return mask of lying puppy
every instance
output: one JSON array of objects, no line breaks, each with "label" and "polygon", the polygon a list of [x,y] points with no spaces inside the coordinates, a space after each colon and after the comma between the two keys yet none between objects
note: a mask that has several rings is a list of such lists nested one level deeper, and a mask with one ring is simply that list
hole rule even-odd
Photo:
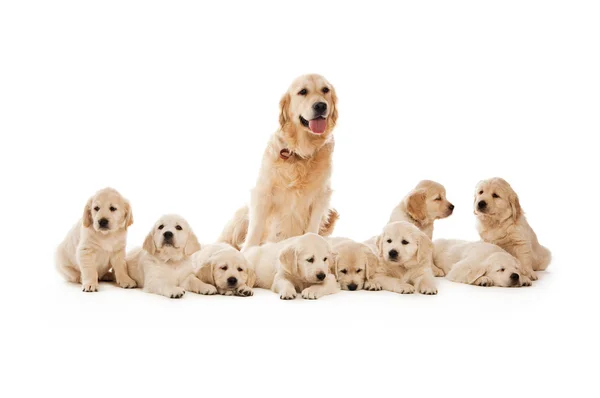
[{"label": "lying puppy", "polygon": [[414,225],[408,222],[401,221],[387,224],[380,235],[366,242],[375,251],[379,258],[379,266],[372,280],[379,283],[383,290],[404,294],[414,293],[415,289],[421,293],[429,295],[438,294],[432,271],[432,265],[433,245],[430,239]]},{"label": "lying puppy", "polygon": [[378,266],[378,258],[368,245],[362,243],[356,242],[350,239],[344,238],[331,238],[327,239],[336,255],[335,257],[334,266],[330,268],[330,272],[334,274],[340,285],[341,289],[353,291],[363,289],[373,291],[381,290],[381,286],[377,282],[373,281],[373,277]]},{"label": "lying puppy", "polygon": [[[117,283],[124,288],[131,288],[137,286],[127,273],[127,267],[125,261],[125,253],[127,228],[133,224],[133,217],[130,203],[115,190],[109,187],[99,191],[88,200],[84,208],[82,219],[71,229],[64,240],[58,247],[56,253],[56,267],[67,281],[75,283],[81,283],[84,292],[95,292],[98,288],[98,280],[111,280],[114,272]],[[112,266],[113,272],[108,272]]]},{"label": "lying puppy", "polygon": [[304,299],[316,299],[329,294],[337,293],[340,289],[334,275],[328,272],[335,259],[335,255],[326,240],[317,234],[309,233],[304,235],[276,243],[268,243],[261,246],[255,246],[247,250],[244,254],[256,273],[256,287],[270,289],[279,294],[281,299],[288,300],[296,298],[299,291]]},{"label": "lying puppy", "polygon": [[330,185],[332,158],[334,143],[332,132],[336,124],[338,114],[336,104],[337,98],[333,87],[323,76],[312,74],[302,76],[294,80],[280,102],[279,128],[271,138],[264,153],[256,185],[252,191],[248,210],[240,209],[225,228],[218,241],[228,243],[235,247],[240,247],[242,239],[246,239],[242,250],[268,242],[277,242],[307,233],[319,233],[319,231],[332,231],[338,213],[329,211],[329,203],[332,192]]},{"label": "lying puppy", "polygon": [[551,261],[551,254],[549,250],[539,244],[536,234],[528,224],[516,193],[506,181],[500,178],[493,178],[478,183],[475,193],[474,210],[477,220],[477,228],[482,240],[499,246],[514,256],[519,262],[525,275],[533,280],[538,280],[535,271],[545,270]]},{"label": "lying puppy", "polygon": [[175,215],[165,215],[158,220],[145,239],[143,247],[132,250],[127,257],[128,270],[130,275],[145,292],[157,294],[172,298],[181,298],[188,291],[203,294],[217,293],[215,288],[200,281],[193,273],[191,255],[201,249],[198,241],[187,222],[182,217]]},{"label": "lying puppy", "polygon": [[423,180],[404,198],[393,211],[388,223],[403,221],[409,222],[415,225],[431,239],[433,235],[434,220],[445,218],[451,215],[455,206],[446,199],[446,190],[442,185],[436,182],[427,180]]},{"label": "lying puppy", "polygon": [[223,295],[233,295],[246,297],[253,295],[253,291],[250,287],[254,285],[256,279],[253,269],[249,265],[244,255],[229,245],[222,243],[203,245],[201,250],[195,253],[192,258],[194,270],[196,275],[202,282],[207,284],[217,292]]},{"label": "lying puppy", "polygon": [[525,286],[531,286],[531,280],[526,276],[522,275],[519,262],[511,255],[500,247],[493,244],[481,241],[475,242],[469,242],[457,240],[447,240],[441,239],[434,242],[434,263],[447,273],[447,278],[455,282],[484,286],[514,287]]}]

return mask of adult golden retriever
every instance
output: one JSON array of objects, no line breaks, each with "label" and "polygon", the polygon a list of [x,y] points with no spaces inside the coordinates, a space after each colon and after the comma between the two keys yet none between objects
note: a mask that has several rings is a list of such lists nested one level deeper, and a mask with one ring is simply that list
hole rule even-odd
[{"label": "adult golden retriever", "polygon": [[536,234],[528,223],[520,204],[518,196],[508,182],[501,178],[494,178],[477,183],[475,192],[474,210],[477,220],[477,228],[482,240],[499,246],[514,256],[520,263],[524,274],[533,280],[538,280],[535,271],[545,270],[551,261],[551,254],[548,249],[539,244]]},{"label": "adult golden retriever", "polygon": [[331,233],[338,216],[336,210],[328,210],[331,195],[330,180],[334,142],[332,133],[338,117],[337,100],[334,87],[322,76],[314,74],[298,77],[291,85],[280,101],[279,129],[271,138],[265,151],[256,186],[252,191],[249,206],[238,210],[231,221],[227,224],[218,240],[229,244],[236,248],[240,248],[245,239],[244,249],[266,242],[276,242],[307,233],[319,233],[326,236]]}]

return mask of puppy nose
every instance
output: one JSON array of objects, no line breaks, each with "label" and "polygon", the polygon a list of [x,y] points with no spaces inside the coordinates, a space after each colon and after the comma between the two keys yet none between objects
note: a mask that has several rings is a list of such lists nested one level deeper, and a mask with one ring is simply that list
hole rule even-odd
[{"label": "puppy nose", "polygon": [[321,280],[321,281],[325,279],[326,275],[325,273],[321,272],[316,275],[317,279]]},{"label": "puppy nose", "polygon": [[478,203],[478,208],[481,210],[485,209],[487,207],[487,203],[483,200]]},{"label": "puppy nose", "polygon": [[519,279],[519,275],[517,273],[513,273],[510,275],[510,279],[513,281],[518,281]]},{"label": "puppy nose", "polygon": [[452,211],[454,210],[455,206],[452,204],[449,205],[449,210]]},{"label": "puppy nose", "polygon": [[171,231],[167,231],[163,233],[164,238],[169,239],[171,239],[173,237],[173,233]]},{"label": "puppy nose", "polygon": [[324,102],[318,102],[314,104],[313,103],[313,108],[316,112],[320,114],[324,113],[327,109],[327,104]]},{"label": "puppy nose", "polygon": [[237,282],[237,278],[235,277],[230,277],[227,279],[227,283],[232,286],[234,286]]},{"label": "puppy nose", "polygon": [[108,219],[104,218],[103,218],[98,221],[98,225],[102,228],[106,228],[107,227],[109,223]]},{"label": "puppy nose", "polygon": [[389,251],[389,254],[388,252],[390,258],[394,259],[398,257],[398,251],[394,249],[393,249]]},{"label": "puppy nose", "polygon": [[354,283],[350,283],[352,284],[348,284],[347,286],[350,291],[355,291],[357,289],[357,285]]}]

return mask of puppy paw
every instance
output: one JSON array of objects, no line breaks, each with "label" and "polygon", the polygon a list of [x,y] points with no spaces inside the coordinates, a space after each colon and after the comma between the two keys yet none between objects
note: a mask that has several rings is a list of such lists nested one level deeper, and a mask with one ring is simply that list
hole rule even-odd
[{"label": "puppy paw", "polygon": [[233,296],[234,294],[235,293],[231,290],[223,290],[219,293],[222,295],[227,296]]},{"label": "puppy paw", "polygon": [[176,287],[166,294],[167,297],[174,299],[178,299],[184,296],[185,292],[184,288]]},{"label": "puppy paw", "polygon": [[484,276],[483,276],[476,280],[476,285],[484,287],[489,287],[493,286],[493,280],[488,277]]},{"label": "puppy paw", "polygon": [[445,272],[440,268],[439,268],[436,266],[432,266],[432,270],[435,277],[443,277],[445,276]]},{"label": "puppy paw", "polygon": [[98,290],[98,283],[96,282],[90,282],[88,283],[83,283],[82,286],[82,291],[85,292],[97,292]]},{"label": "puppy paw", "polygon": [[280,299],[285,300],[291,300],[296,298],[297,294],[295,290],[291,289],[286,289],[280,292]]},{"label": "puppy paw", "polygon": [[435,295],[438,293],[437,289],[433,284],[427,283],[421,283],[421,284],[419,288],[419,293],[426,295]]},{"label": "puppy paw", "polygon": [[533,281],[539,280],[538,279],[537,275],[535,271],[531,271],[528,276],[529,276],[529,278]]},{"label": "puppy paw", "polygon": [[525,276],[522,276],[521,281],[521,287],[527,287],[532,286],[532,280]]},{"label": "puppy paw", "polygon": [[235,293],[237,296],[248,297],[253,295],[253,290],[247,286],[242,286],[238,288]]},{"label": "puppy paw", "polygon": [[409,284],[403,283],[396,286],[395,286],[393,291],[400,294],[413,294],[415,291],[415,287]]},{"label": "puppy paw", "polygon": [[126,278],[118,281],[119,286],[122,288],[128,289],[137,287],[137,283],[131,278],[129,277]]},{"label": "puppy paw", "polygon": [[215,286],[211,285],[205,285],[201,287],[200,287],[196,293],[204,295],[213,295],[217,294],[217,289]]},{"label": "puppy paw", "polygon": [[364,289],[370,291],[380,291],[382,290],[382,286],[377,282],[371,281],[366,281],[364,285]]},{"label": "puppy paw", "polygon": [[319,298],[320,296],[321,298],[321,292],[320,294],[319,289],[314,288],[316,287],[311,286],[303,290],[301,294],[302,298],[310,300],[314,300]]}]

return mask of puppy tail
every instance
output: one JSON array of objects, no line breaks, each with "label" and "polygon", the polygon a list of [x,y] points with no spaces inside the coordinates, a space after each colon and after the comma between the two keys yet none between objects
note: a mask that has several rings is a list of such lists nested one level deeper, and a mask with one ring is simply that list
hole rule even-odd
[{"label": "puppy tail", "polygon": [[324,216],[320,226],[319,235],[326,237],[332,234],[336,223],[339,218],[339,214],[336,209],[329,209],[329,210],[326,216]]},{"label": "puppy tail", "polygon": [[226,243],[234,247],[235,249],[240,250],[246,238],[248,230],[249,220],[248,211],[249,213],[248,207],[244,206],[236,211],[233,218],[227,223],[217,241],[218,242]]},{"label": "puppy tail", "polygon": [[552,256],[550,250],[543,246],[542,247],[542,258],[540,262],[540,266],[538,268],[539,272],[540,271],[546,270],[552,259]]}]

